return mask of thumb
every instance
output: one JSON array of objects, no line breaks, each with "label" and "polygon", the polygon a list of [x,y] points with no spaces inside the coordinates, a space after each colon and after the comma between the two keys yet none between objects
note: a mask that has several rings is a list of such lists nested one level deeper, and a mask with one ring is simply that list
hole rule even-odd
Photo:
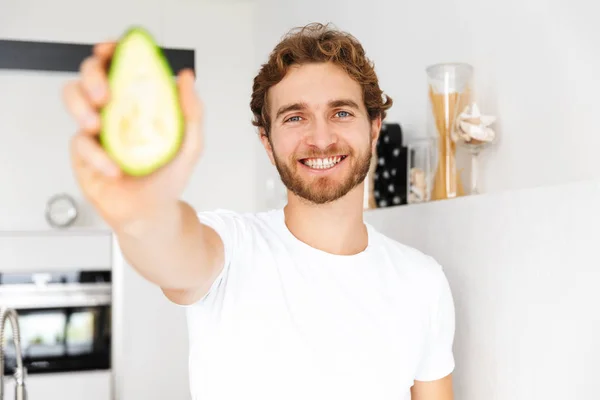
[{"label": "thumb", "polygon": [[181,71],[178,77],[177,84],[185,125],[185,135],[181,150],[183,158],[195,160],[199,155],[201,151],[203,142],[202,128],[203,120],[203,105],[195,90],[195,79],[192,71],[188,69]]}]

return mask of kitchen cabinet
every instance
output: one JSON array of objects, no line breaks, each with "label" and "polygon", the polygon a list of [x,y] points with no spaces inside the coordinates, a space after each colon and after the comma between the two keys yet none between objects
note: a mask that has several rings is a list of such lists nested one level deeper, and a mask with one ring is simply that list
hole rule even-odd
[{"label": "kitchen cabinet", "polygon": [[[27,388],[28,400],[112,400],[111,393],[111,371],[87,371],[85,372],[48,374],[40,375],[30,375],[26,382]],[[5,392],[4,400],[15,400],[13,377],[6,377],[4,382]]]},{"label": "kitchen cabinet", "polygon": [[81,214],[77,227],[102,227],[100,222],[85,203],[80,195],[70,168],[69,149],[69,141],[75,127],[68,118],[62,106],[60,97],[61,87],[72,75],[70,74],[0,70],[0,85],[3,93],[11,93],[0,97],[0,108],[2,115],[0,121],[0,160],[0,185],[3,189],[0,198],[0,231],[30,230],[50,230],[44,215],[47,200],[55,194],[65,192],[76,198]]},{"label": "kitchen cabinet", "polygon": [[26,271],[43,272],[79,270],[112,270],[112,236],[110,231],[98,230],[71,230],[64,232],[49,233],[39,232],[31,232],[18,234],[14,232],[0,232],[0,272],[4,273]]},{"label": "kitchen cabinet", "polygon": [[[77,186],[71,171],[69,153],[69,141],[75,130],[75,125],[67,114],[62,103],[61,92],[64,84],[75,77],[74,73],[10,70],[0,70],[0,167],[0,231],[46,231],[51,229],[44,219],[44,209],[47,200],[55,194],[65,192],[75,198],[80,208],[80,217],[75,226],[84,229],[105,229],[104,224],[83,198]],[[154,0],[130,0],[126,1],[110,0],[95,4],[66,0],[43,2],[32,0],[9,0],[3,2],[0,18],[0,39],[85,43],[93,43],[116,37],[130,24],[138,23],[148,27],[160,37],[163,30],[161,8],[164,1]]]}]

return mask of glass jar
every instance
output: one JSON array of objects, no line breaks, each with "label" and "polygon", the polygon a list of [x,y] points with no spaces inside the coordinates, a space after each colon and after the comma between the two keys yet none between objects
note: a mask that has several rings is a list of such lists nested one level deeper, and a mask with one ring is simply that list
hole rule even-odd
[{"label": "glass jar", "polygon": [[473,67],[464,63],[442,63],[430,66],[426,69],[428,85],[429,110],[428,115],[428,132],[432,137],[437,139],[437,147],[434,174],[431,192],[431,200],[439,200],[453,198],[464,195],[464,189],[457,169],[456,158],[456,144],[452,138],[452,131],[455,125],[455,119],[470,102],[472,94]]},{"label": "glass jar", "polygon": [[432,156],[436,149],[435,141],[427,139],[412,140],[407,145],[407,200],[408,204],[412,204],[426,202],[431,199],[432,173]]}]

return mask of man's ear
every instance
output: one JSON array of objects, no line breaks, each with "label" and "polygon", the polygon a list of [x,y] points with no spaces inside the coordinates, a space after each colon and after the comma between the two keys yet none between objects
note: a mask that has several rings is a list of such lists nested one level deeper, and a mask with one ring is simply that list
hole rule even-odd
[{"label": "man's ear", "polygon": [[380,115],[372,121],[371,125],[372,147],[372,153],[375,151],[380,134],[382,124],[382,120]]},{"label": "man's ear", "polygon": [[273,165],[275,165],[272,146],[271,142],[264,128],[265,127],[260,127],[259,130],[260,139],[263,145],[272,164]]}]

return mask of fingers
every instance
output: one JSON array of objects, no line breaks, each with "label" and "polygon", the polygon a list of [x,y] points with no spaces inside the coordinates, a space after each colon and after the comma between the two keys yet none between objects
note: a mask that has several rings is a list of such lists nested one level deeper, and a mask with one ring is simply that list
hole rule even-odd
[{"label": "fingers", "polygon": [[195,79],[192,71],[188,69],[182,71],[179,75],[177,83],[180,97],[180,101],[186,124],[185,140],[182,151],[186,157],[197,158],[201,150],[203,139],[202,135],[203,109],[202,103],[195,91]]},{"label": "fingers", "polygon": [[88,58],[82,63],[81,70],[82,80],[86,93],[96,106],[100,107],[104,105],[108,102],[110,93],[107,76],[107,70],[117,45],[115,40],[96,44],[93,48],[93,56]]},{"label": "fingers", "polygon": [[192,70],[186,69],[180,73],[177,81],[181,104],[186,122],[193,125],[198,125],[201,123],[202,115],[202,105],[200,100],[195,91],[195,80]]},{"label": "fingers", "polygon": [[73,136],[71,144],[71,151],[74,164],[81,168],[84,167],[90,168],[98,172],[107,177],[115,178],[121,175],[121,171],[117,164],[111,159],[94,138],[88,135],[80,135],[82,134]]},{"label": "fingers", "polygon": [[99,108],[105,105],[108,100],[109,88],[104,65],[101,59],[97,57],[89,57],[81,64],[81,82],[83,90],[86,96],[91,102],[94,107]]},{"label": "fingers", "polygon": [[85,59],[80,66],[80,71],[81,79],[75,80],[68,83],[63,90],[63,98],[68,111],[76,120],[84,132],[90,134],[96,133],[100,128],[100,122],[98,110],[108,102],[109,98],[109,90],[106,75],[106,67],[113,53],[116,46],[116,42],[106,42],[97,44],[93,48],[93,54]]},{"label": "fingers", "polygon": [[93,53],[95,57],[97,57],[100,62],[106,65],[112,56],[116,47],[117,41],[108,41],[106,42],[96,44],[93,48]]},{"label": "fingers", "polygon": [[97,111],[87,98],[79,80],[70,81],[64,88],[63,93],[63,99],[69,113],[76,120],[83,132],[87,134],[94,134],[98,132],[100,128],[100,118]]}]

